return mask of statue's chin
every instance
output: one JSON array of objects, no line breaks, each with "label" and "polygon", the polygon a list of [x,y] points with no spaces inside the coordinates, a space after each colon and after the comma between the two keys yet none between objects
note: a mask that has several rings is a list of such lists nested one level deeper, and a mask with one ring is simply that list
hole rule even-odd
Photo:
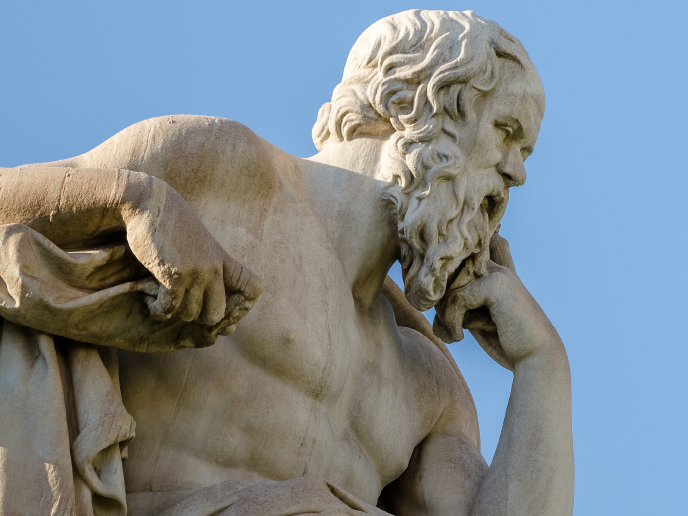
[{"label": "statue's chin", "polygon": [[418,310],[424,312],[434,307],[442,298],[445,292],[447,285],[446,279],[432,274],[423,266],[413,277],[405,276],[405,291],[408,301]]}]

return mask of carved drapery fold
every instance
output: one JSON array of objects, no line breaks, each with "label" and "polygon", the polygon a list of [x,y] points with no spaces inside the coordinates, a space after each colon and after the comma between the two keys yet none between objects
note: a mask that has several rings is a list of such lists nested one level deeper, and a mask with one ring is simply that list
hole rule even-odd
[{"label": "carved drapery fold", "polygon": [[0,480],[0,513],[16,515],[126,515],[126,499],[121,457],[126,445],[134,437],[135,423],[123,407],[116,377],[118,370],[114,350],[104,348],[104,354],[95,346],[62,339],[4,320],[0,341]]},{"label": "carved drapery fold", "polygon": [[43,515],[113,516],[126,514],[126,499],[122,463],[127,443],[134,437],[135,423],[122,404],[119,386],[117,354],[114,348],[82,343],[72,339],[88,340],[99,344],[118,343],[125,339],[137,344],[147,340],[124,330],[123,322],[137,309],[142,313],[139,290],[154,280],[124,281],[141,275],[124,246],[74,253],[66,253],[28,227],[14,224],[0,227],[0,312],[2,328],[0,339],[0,514]]}]

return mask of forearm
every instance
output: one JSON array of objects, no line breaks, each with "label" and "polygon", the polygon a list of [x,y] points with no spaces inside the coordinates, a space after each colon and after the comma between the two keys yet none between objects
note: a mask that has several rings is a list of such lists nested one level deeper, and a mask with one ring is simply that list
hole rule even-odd
[{"label": "forearm", "polygon": [[525,515],[530,516],[568,516],[572,514],[574,473],[571,426],[571,394],[569,365],[563,345],[558,339],[516,363],[512,390],[498,446],[491,466],[481,486],[473,508],[473,516]]},{"label": "forearm", "polygon": [[20,167],[12,169],[0,169],[0,225],[16,223],[23,224],[30,227],[58,245],[62,246],[77,245],[101,234],[126,228],[125,216],[153,202],[154,190],[160,189],[163,182],[145,174],[117,169],[83,169],[48,167]]}]

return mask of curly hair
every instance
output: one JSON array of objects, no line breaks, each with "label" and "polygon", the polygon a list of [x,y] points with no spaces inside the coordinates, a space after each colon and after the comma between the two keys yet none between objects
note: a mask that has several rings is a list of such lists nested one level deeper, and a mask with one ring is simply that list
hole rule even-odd
[{"label": "curly hair", "polygon": [[[461,180],[463,159],[455,143],[461,138],[456,129],[470,117],[475,100],[493,89],[499,80],[498,59],[507,59],[525,67],[530,60],[522,44],[493,21],[486,20],[471,12],[410,10],[384,18],[371,26],[358,38],[349,55],[341,83],[334,89],[331,101],[322,106],[312,133],[315,145],[320,151],[330,142],[344,142],[361,136],[390,137],[395,160],[401,160],[405,166],[389,167],[385,178],[389,183],[385,196],[395,204],[398,214],[402,264],[408,296],[411,283],[420,281],[423,294],[408,297],[418,309],[428,309],[436,303],[444,293],[448,271],[443,265],[489,245],[488,228],[471,228],[469,223],[484,227],[488,220],[473,220],[480,211],[480,200],[471,199],[471,187]],[[434,203],[427,202],[431,190],[435,198]]]},{"label": "curly hair", "polygon": [[494,22],[477,16],[474,12],[410,10],[381,19],[372,25],[358,38],[348,57],[341,83],[334,89],[331,101],[321,107],[312,134],[316,148],[321,151],[329,140],[347,141],[361,134],[377,134],[384,128],[404,133],[407,139],[422,141],[431,138],[440,130],[439,118],[444,114],[455,120],[466,117],[474,100],[494,87],[497,81],[497,58],[506,58],[522,64],[530,59],[521,43]]}]

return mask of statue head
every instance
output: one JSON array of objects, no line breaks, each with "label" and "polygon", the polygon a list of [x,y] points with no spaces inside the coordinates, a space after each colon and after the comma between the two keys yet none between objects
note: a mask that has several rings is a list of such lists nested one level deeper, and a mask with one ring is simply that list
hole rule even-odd
[{"label": "statue head", "polygon": [[538,75],[523,45],[494,22],[480,18],[471,11],[462,12],[410,10],[385,18],[370,26],[359,38],[349,54],[341,83],[334,89],[332,100],[321,108],[312,135],[318,151],[333,142],[344,142],[363,137],[387,140],[378,176],[387,183],[384,195],[396,208],[406,295],[415,307],[424,311],[435,305],[458,275],[468,278],[484,273],[489,255],[489,241],[499,225],[508,200],[508,189],[525,181],[524,159],[532,152],[544,111],[544,92]]}]

